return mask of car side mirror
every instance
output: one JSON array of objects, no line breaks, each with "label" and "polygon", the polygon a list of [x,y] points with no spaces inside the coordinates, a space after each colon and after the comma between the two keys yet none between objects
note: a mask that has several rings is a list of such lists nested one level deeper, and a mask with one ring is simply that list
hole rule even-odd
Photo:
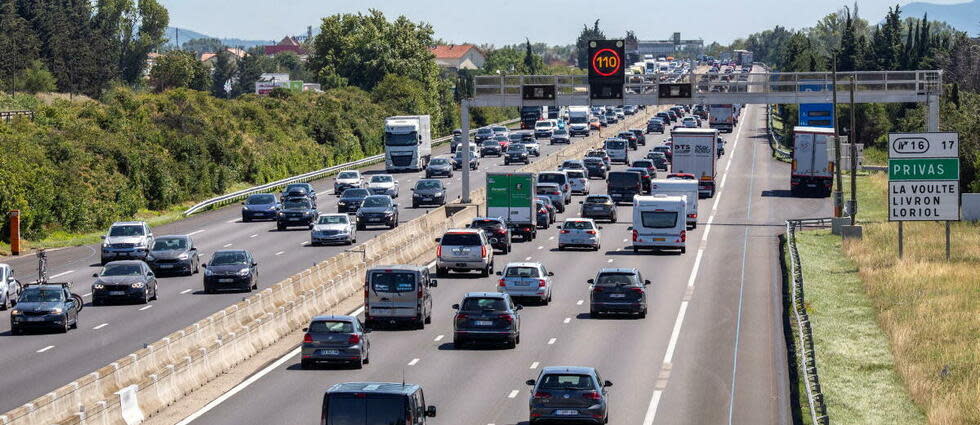
[{"label": "car side mirror", "polygon": [[245,205],[245,202],[241,202],[241,205]]},{"label": "car side mirror", "polygon": [[435,238],[434,241],[438,243],[441,242],[441,237],[437,238]]},{"label": "car side mirror", "polygon": [[207,268],[208,267],[207,263],[202,263],[200,266],[203,268]]},{"label": "car side mirror", "polygon": [[104,240],[106,239],[106,235],[102,235],[101,234],[100,239]]},{"label": "car side mirror", "polygon": [[433,279],[434,280],[430,280],[429,285],[431,287],[437,287],[438,285],[438,281]]},{"label": "car side mirror", "polygon": [[303,328],[302,329],[303,332],[308,332],[309,328],[305,327]]},{"label": "car side mirror", "polygon": [[594,279],[588,279],[587,282],[589,284],[594,284]]},{"label": "car side mirror", "polygon": [[425,416],[430,417],[436,417],[437,413],[436,407],[434,406],[428,406],[425,412]]},{"label": "car side mirror", "polygon": [[516,305],[515,307],[515,311],[518,311],[523,310],[523,305]]},{"label": "car side mirror", "polygon": [[93,273],[92,276],[93,277],[97,278],[100,275],[97,273]]},{"label": "car side mirror", "polygon": [[372,333],[372,330],[369,328],[363,328],[362,326],[362,333],[366,334],[371,333]]},{"label": "car side mirror", "polygon": [[199,249],[196,247],[191,247],[190,250],[192,251],[196,251]]},{"label": "car side mirror", "polygon": [[579,204],[584,204],[584,201],[579,201]]},{"label": "car side mirror", "polygon": [[603,226],[598,226],[598,229],[601,230],[603,229]]},{"label": "car side mirror", "polygon": [[452,307],[454,310],[458,310],[460,309],[460,305],[458,304],[453,304]]},{"label": "car side mirror", "polygon": [[417,190],[414,188],[409,189],[412,191],[413,191]]},{"label": "car side mirror", "polygon": [[502,271],[497,271],[495,274],[499,276],[502,276]]},{"label": "car side mirror", "polygon": [[156,276],[155,275],[152,271],[150,272],[149,273],[148,271],[147,276],[152,277]]},{"label": "car side mirror", "polygon": [[554,272],[548,272],[548,276],[554,276]]},{"label": "car side mirror", "polygon": [[256,262],[252,262],[251,265],[253,267],[257,266],[259,264]]},{"label": "car side mirror", "polygon": [[471,224],[467,224],[466,223],[465,228],[470,228]]},{"label": "car side mirror", "polygon": [[530,379],[525,382],[526,385],[533,386],[537,383],[536,382],[534,379]]},{"label": "car side mirror", "polygon": [[630,226],[626,229],[631,231],[634,230],[633,226]]},{"label": "car side mirror", "polygon": [[613,383],[610,381],[606,380],[603,386],[605,387],[609,387],[613,386]]},{"label": "car side mirror", "polygon": [[651,281],[647,280],[645,280],[644,283],[645,286],[647,286],[651,285]]}]

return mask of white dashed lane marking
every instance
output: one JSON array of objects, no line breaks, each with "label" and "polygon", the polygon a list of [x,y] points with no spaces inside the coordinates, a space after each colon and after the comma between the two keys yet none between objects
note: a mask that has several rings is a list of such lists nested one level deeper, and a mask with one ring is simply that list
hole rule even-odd
[{"label": "white dashed lane marking", "polygon": [[530,366],[529,369],[536,369],[539,365],[541,363],[537,362],[533,362]]},{"label": "white dashed lane marking", "polygon": [[36,351],[38,353],[42,353],[54,348],[54,345],[49,345],[49,346],[42,348]]},{"label": "white dashed lane marking", "polygon": [[417,364],[420,360],[421,359],[416,358],[412,360],[408,363],[408,366],[413,366]]},{"label": "white dashed lane marking", "polygon": [[563,323],[567,324],[570,323],[571,319],[572,318],[565,318],[563,321]]},{"label": "white dashed lane marking", "polygon": [[143,307],[138,309],[140,311],[144,311],[149,309],[152,308],[152,305],[147,305]]},{"label": "white dashed lane marking", "polygon": [[76,270],[68,270],[68,271],[60,273],[50,276],[48,277],[51,279],[60,277],[74,272]]},{"label": "white dashed lane marking", "polygon": [[103,328],[107,326],[109,324],[107,323],[103,323],[97,326],[93,327],[93,330],[98,330]]},{"label": "white dashed lane marking", "polygon": [[274,255],[279,256],[285,253],[284,251],[280,251],[278,252]]},{"label": "white dashed lane marking", "polygon": [[517,390],[513,390],[509,393],[508,398],[515,398],[519,393],[519,391]]},{"label": "white dashed lane marking", "polygon": [[192,289],[186,289],[182,291],[181,290],[180,294],[186,294],[192,291]]},{"label": "white dashed lane marking", "polygon": [[222,246],[225,248],[232,246],[232,245],[233,244],[229,243]]},{"label": "white dashed lane marking", "polygon": [[441,341],[444,337],[444,335],[439,335],[433,340],[436,342]]},{"label": "white dashed lane marking", "polygon": [[192,236],[198,234],[199,234],[205,231],[205,229],[199,229],[201,230],[197,230],[188,234],[188,236]]},{"label": "white dashed lane marking", "polygon": [[557,340],[556,338],[552,338],[550,339],[549,339],[547,344],[549,345],[553,345]]}]

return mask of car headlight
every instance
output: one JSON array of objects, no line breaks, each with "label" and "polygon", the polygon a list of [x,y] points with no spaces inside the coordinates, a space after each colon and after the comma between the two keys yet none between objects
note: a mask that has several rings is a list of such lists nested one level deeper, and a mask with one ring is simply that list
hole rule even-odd
[{"label": "car headlight", "polygon": [[312,212],[308,211],[307,211],[303,213],[305,214],[303,215],[308,216],[312,214]]},{"label": "car headlight", "polygon": [[205,268],[204,274],[206,275],[204,276],[209,276],[213,275],[213,273],[211,269],[209,269]]},{"label": "car headlight", "polygon": [[442,192],[437,192],[433,194],[433,197],[441,197],[445,194]]},{"label": "car headlight", "polygon": [[178,256],[178,259],[183,260],[185,260],[189,258],[189,255],[186,253],[185,253]]},{"label": "car headlight", "polygon": [[250,269],[249,268],[246,268],[239,270],[238,273],[240,276],[246,276],[250,273]]},{"label": "car headlight", "polygon": [[343,206],[347,204],[347,202],[343,201],[338,201],[338,205],[341,206]]},{"label": "car headlight", "polygon": [[57,307],[50,310],[50,314],[60,314],[63,312],[62,308],[59,308]]},{"label": "car headlight", "polygon": [[99,290],[104,289],[104,285],[100,283],[95,283],[97,284],[93,284],[93,289],[95,289]]},{"label": "car headlight", "polygon": [[278,215],[278,216],[283,217],[285,214],[283,212],[279,212]]},{"label": "car headlight", "polygon": [[245,211],[249,210],[248,206],[247,205],[243,205],[242,208],[242,210],[246,210]]},{"label": "car headlight", "polygon": [[142,288],[144,287],[144,283],[140,282],[134,282],[136,283],[132,283],[131,286],[133,288]]},{"label": "car headlight", "polygon": [[20,310],[15,309],[11,311],[11,315],[14,316],[18,316],[23,314],[24,313]]}]

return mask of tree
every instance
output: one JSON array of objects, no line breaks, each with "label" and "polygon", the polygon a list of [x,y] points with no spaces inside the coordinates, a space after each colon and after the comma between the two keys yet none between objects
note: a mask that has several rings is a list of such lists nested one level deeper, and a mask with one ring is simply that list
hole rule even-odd
[{"label": "tree", "polygon": [[205,53],[215,53],[221,51],[225,46],[223,42],[216,38],[200,38],[196,39],[193,39],[181,44],[181,49],[184,50],[193,52],[198,55]]},{"label": "tree", "polygon": [[131,84],[136,84],[143,76],[146,65],[146,60],[150,52],[156,49],[166,41],[164,37],[166,28],[169,23],[169,15],[167,10],[155,0],[140,0],[134,10],[132,6],[124,16],[122,23],[122,43],[119,63],[122,79]]},{"label": "tree", "polygon": [[216,97],[223,98],[227,98],[230,93],[226,89],[226,84],[233,79],[237,71],[236,56],[226,50],[220,50],[216,58],[212,76],[211,93]]},{"label": "tree", "polygon": [[524,73],[531,75],[537,75],[540,68],[539,64],[541,64],[541,59],[533,53],[530,41],[526,38],[526,49],[523,61],[524,69]]},{"label": "tree", "polygon": [[581,69],[586,69],[589,61],[588,54],[588,42],[594,40],[605,40],[606,38],[604,34],[599,27],[599,20],[597,19],[594,23],[593,27],[584,26],[576,42],[576,50],[577,66]]},{"label": "tree", "polygon": [[210,91],[212,87],[211,76],[211,71],[207,65],[200,62],[190,52],[178,51],[172,51],[160,56],[150,74],[150,83],[157,92],[175,88],[187,88],[204,91]]},{"label": "tree", "polygon": [[260,61],[261,56],[249,52],[238,64],[236,74],[232,86],[232,96],[237,97],[247,93],[254,93],[254,86],[261,76],[263,72]]},{"label": "tree", "polygon": [[[40,41],[33,32],[28,22],[18,14],[13,1],[2,1],[0,5],[0,80],[17,74],[31,66],[40,57]],[[0,90],[4,89],[0,85]]]},{"label": "tree", "polygon": [[32,94],[40,92],[50,92],[56,90],[56,81],[54,77],[46,68],[41,60],[34,60],[29,68],[22,70],[20,74],[14,79],[14,89],[17,91],[27,92]]},{"label": "tree", "polygon": [[489,50],[486,55],[486,61],[483,68],[484,71],[489,74],[499,71],[506,73],[517,73],[522,66],[522,57],[519,51],[512,47],[504,47],[504,48]]}]

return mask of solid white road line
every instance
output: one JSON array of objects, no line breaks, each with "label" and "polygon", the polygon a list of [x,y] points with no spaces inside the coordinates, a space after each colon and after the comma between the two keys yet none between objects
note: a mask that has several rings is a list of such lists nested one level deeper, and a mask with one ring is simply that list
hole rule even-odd
[{"label": "solid white road line", "polygon": [[148,310],[149,309],[153,307],[153,306],[149,304],[145,306],[138,309],[140,311]]},{"label": "solid white road line", "polygon": [[556,237],[553,236],[549,237],[549,240],[554,240],[555,238]]},{"label": "solid white road line", "polygon": [[611,263],[615,260],[613,259],[609,259],[608,258],[607,263]]},{"label": "solid white road line", "polygon": [[187,234],[189,235],[187,236],[191,236],[205,232],[205,229],[199,229],[201,230],[197,230]]},{"label": "solid white road line", "polygon": [[415,358],[409,362],[408,365],[409,366],[413,366],[417,364],[420,360],[419,358]]},{"label": "solid white road line", "polygon": [[74,272],[76,270],[71,270],[50,276],[49,275],[49,279],[57,278]]},{"label": "solid white road line", "polygon": [[556,338],[550,338],[547,343],[548,345],[552,345],[556,342]]},{"label": "solid white road line", "polygon": [[257,237],[257,234],[254,234],[250,235],[250,238],[254,238]]},{"label": "solid white road line", "polygon": [[674,324],[672,332],[664,359],[664,363],[670,363],[675,350],[681,328],[688,304],[688,301],[683,301]]},{"label": "solid white road line", "polygon": [[229,243],[222,246],[225,248],[232,246],[232,245],[233,244]]},{"label": "solid white road line", "polygon": [[301,246],[305,246],[309,244],[311,242],[307,241],[305,241],[300,244]]},{"label": "solid white road line", "polygon": [[[696,258],[694,263],[693,270],[698,270],[703,255],[704,249],[700,248],[697,252]],[[693,287],[695,283],[696,277],[696,273],[692,273],[689,278],[688,287]]]},{"label": "solid white road line", "polygon": [[525,261],[528,261],[532,259],[532,258],[533,257],[529,256],[525,258]]},{"label": "solid white road line", "polygon": [[93,330],[98,330],[103,328],[107,326],[109,324],[107,323],[103,323],[97,326],[93,327]]},{"label": "solid white road line", "polygon": [[54,348],[54,345],[50,345],[35,351],[38,353],[42,353]]},{"label": "solid white road line", "polygon": [[194,289],[187,288],[189,289],[186,289],[180,292],[180,294],[186,294],[192,291]]},{"label": "solid white road line", "polygon": [[240,219],[237,218],[227,221],[227,223],[234,223],[240,221],[238,220]]},{"label": "solid white road line", "polygon": [[274,255],[279,256],[285,253],[284,252],[284,251],[280,251],[278,252]]},{"label": "solid white road line", "polygon": [[541,250],[545,247],[541,246],[540,246],[536,249]]},{"label": "solid white road line", "polygon": [[[245,380],[189,416],[180,421],[175,425],[187,425],[202,416],[260,379],[273,371],[297,355],[301,353],[301,347],[297,347],[287,353],[265,368]],[[355,316],[361,314],[364,310],[363,306],[350,313],[350,315]]]},{"label": "solid white road line", "polygon": [[433,340],[436,342],[441,341],[444,337],[444,335],[439,335]]},{"label": "solid white road line", "polygon": [[513,390],[509,393],[508,398],[514,399],[519,393],[519,391],[517,390]]},{"label": "solid white road line", "polygon": [[539,365],[540,363],[536,361],[530,365],[529,369],[536,369]]},{"label": "solid white road line", "polygon": [[647,412],[644,418],[643,425],[652,425],[654,420],[659,402],[662,395],[662,390],[654,390]]}]

